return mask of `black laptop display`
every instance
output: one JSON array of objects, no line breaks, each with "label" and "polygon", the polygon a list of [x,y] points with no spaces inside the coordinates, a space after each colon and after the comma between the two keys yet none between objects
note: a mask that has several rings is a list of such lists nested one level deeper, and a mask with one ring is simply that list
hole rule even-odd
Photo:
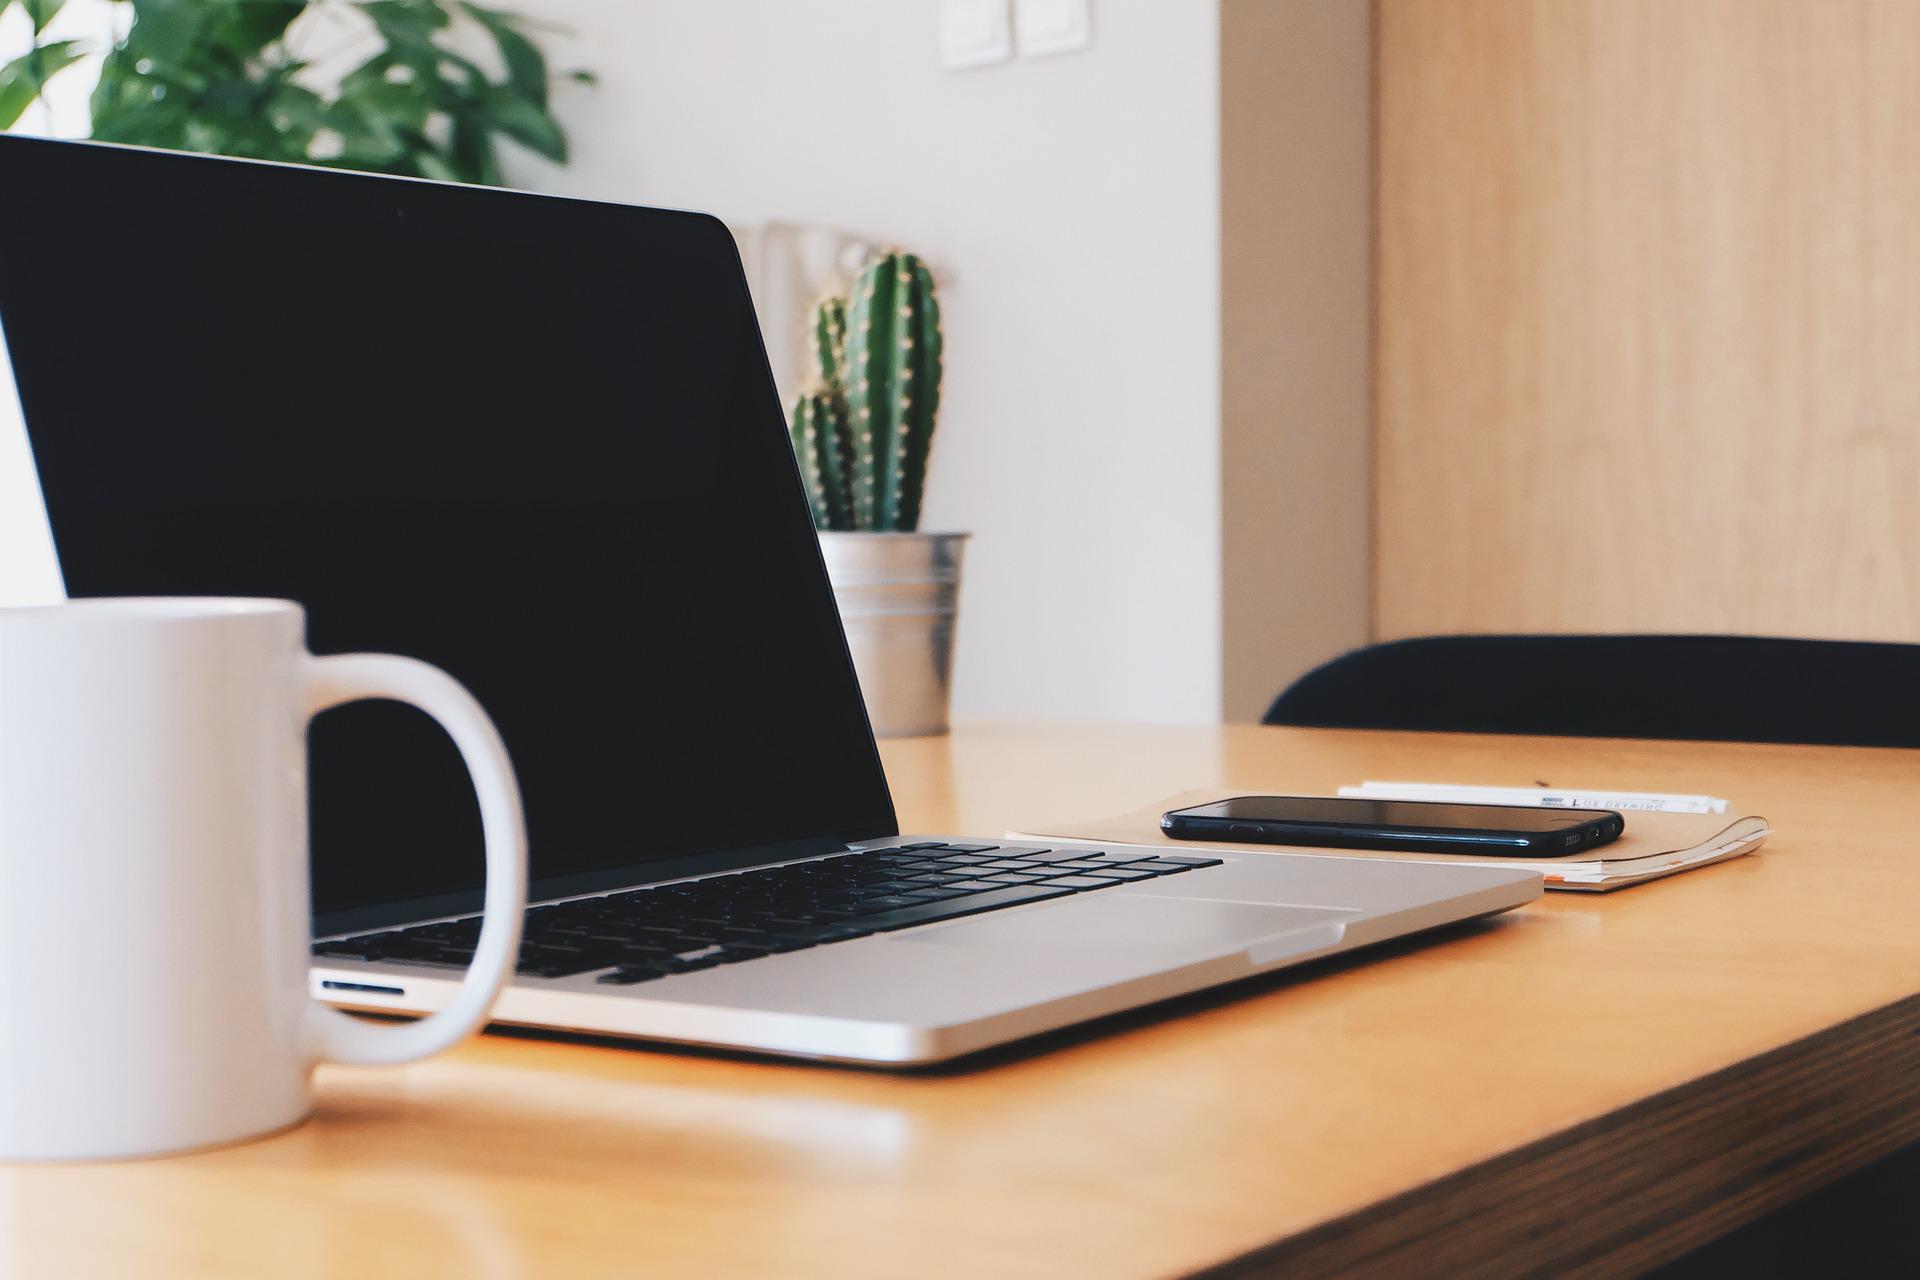
[{"label": "black laptop display", "polygon": [[[725,227],[703,216],[212,159],[0,138],[0,313],[69,595],[226,594],[289,597],[307,605],[313,651],[391,650],[437,663],[466,683],[496,719],[522,776],[537,894],[614,885],[776,844],[800,851],[895,833],[893,812],[815,544],[744,280]],[[323,931],[420,916],[421,902],[477,905],[481,868],[477,807],[454,749],[423,715],[391,704],[358,704],[323,716],[312,738],[315,911]],[[91,246],[85,254],[20,250],[54,243]]]}]

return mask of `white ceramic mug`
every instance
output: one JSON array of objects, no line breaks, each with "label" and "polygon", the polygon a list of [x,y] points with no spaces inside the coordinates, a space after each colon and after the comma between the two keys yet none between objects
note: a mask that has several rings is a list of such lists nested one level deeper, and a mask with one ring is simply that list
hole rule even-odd
[{"label": "white ceramic mug", "polygon": [[[294,1125],[309,1113],[311,1069],[319,1062],[394,1064],[442,1051],[478,1027],[514,968],[526,894],[526,840],[519,794],[502,741],[482,709],[452,677],[413,659],[380,655],[309,656],[304,647],[304,610],[285,600],[92,599],[45,607],[0,609],[0,1159],[67,1159],[149,1155],[235,1141]],[[473,965],[452,1005],[419,1022],[381,1026],[317,1003],[309,995],[310,922],[305,729],[311,716],[338,704],[373,697],[418,705],[444,725],[464,757],[479,797],[486,845],[485,917]]]}]

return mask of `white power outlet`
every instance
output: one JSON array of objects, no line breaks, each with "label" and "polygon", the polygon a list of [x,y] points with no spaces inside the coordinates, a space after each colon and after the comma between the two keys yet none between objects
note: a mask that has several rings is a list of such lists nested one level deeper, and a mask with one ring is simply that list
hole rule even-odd
[{"label": "white power outlet", "polygon": [[968,69],[1006,61],[1012,54],[1012,37],[1008,0],[940,0],[940,39],[944,66],[950,70]]},{"label": "white power outlet", "polygon": [[1015,28],[1019,52],[1022,57],[1041,56],[1077,52],[1091,46],[1090,0],[1016,0]]}]

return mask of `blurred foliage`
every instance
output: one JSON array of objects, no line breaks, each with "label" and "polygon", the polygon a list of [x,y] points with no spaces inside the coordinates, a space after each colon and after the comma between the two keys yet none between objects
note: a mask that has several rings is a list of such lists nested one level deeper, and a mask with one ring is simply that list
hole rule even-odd
[{"label": "blurred foliage", "polygon": [[[493,185],[503,182],[496,145],[503,136],[558,164],[567,161],[567,139],[549,110],[549,72],[545,58],[516,13],[457,0],[115,0],[131,12],[125,36],[106,51],[99,83],[91,100],[92,136],[97,140]],[[0,70],[0,129],[9,128],[40,95],[50,78],[93,49],[72,39],[42,43],[42,35],[66,0],[0,0],[0,15],[17,2],[30,14],[36,46]],[[325,9],[350,10],[375,50],[326,91],[301,80],[313,61],[300,46],[356,24],[316,21]],[[457,24],[468,24],[496,50],[505,75],[497,80],[456,48]],[[588,73],[574,72],[568,78],[592,84]]]}]

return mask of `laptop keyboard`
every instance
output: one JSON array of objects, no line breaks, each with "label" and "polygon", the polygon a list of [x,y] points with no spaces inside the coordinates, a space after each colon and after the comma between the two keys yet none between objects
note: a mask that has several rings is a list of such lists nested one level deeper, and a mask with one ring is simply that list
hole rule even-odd
[{"label": "laptop keyboard", "polygon": [[[601,983],[625,985],[726,964],[1218,865],[1222,860],[1147,853],[961,844],[918,843],[536,906],[527,911],[518,968],[521,975],[554,978],[602,970]],[[320,942],[313,949],[316,956],[464,967],[472,960],[480,929],[479,916]]]}]

